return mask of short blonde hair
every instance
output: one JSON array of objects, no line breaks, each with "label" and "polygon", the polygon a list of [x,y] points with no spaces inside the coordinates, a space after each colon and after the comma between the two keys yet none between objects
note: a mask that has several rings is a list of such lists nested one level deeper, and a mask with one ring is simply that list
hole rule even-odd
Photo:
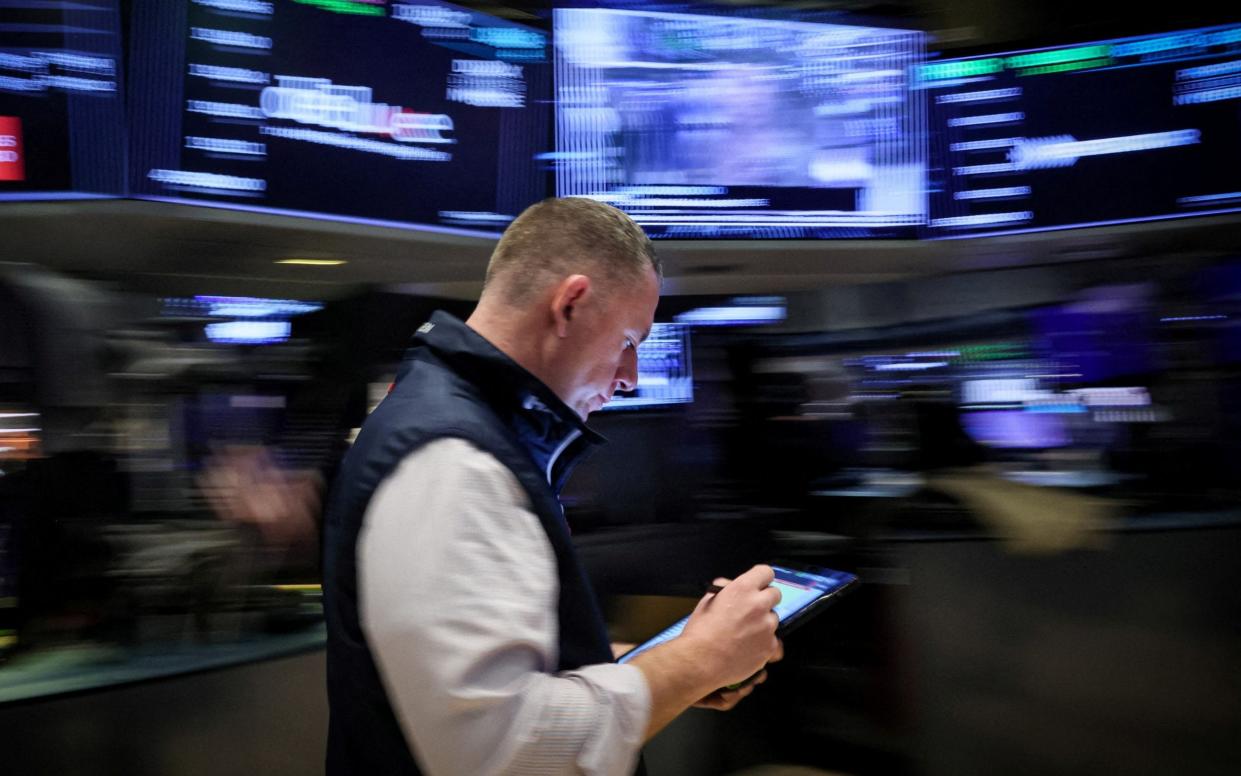
[{"label": "short blonde hair", "polygon": [[540,289],[570,274],[580,273],[602,278],[607,285],[623,285],[640,282],[651,269],[662,279],[662,267],[649,238],[630,217],[615,207],[587,198],[572,197],[546,199],[527,208],[507,228],[492,254],[484,279],[484,294],[490,289],[501,294],[509,304],[527,303]]}]

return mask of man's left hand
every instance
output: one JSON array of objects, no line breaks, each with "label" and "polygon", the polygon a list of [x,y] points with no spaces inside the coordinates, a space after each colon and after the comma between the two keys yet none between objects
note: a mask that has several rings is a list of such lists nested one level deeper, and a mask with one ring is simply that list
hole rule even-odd
[{"label": "man's left hand", "polygon": [[735,707],[742,700],[753,692],[756,686],[766,681],[768,673],[764,669],[752,680],[746,682],[736,689],[723,688],[707,696],[694,704],[693,708],[701,708],[722,711],[728,711]]}]

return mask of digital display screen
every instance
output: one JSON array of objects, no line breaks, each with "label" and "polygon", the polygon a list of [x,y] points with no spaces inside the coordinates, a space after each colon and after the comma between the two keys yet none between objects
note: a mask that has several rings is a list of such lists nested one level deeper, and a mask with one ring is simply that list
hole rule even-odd
[{"label": "digital display screen", "polygon": [[668,323],[654,323],[647,339],[640,344],[638,350],[638,385],[633,392],[617,392],[602,411],[645,408],[689,403],[693,401],[693,386],[689,332],[688,325]]},{"label": "digital display screen", "polygon": [[694,326],[755,326],[779,323],[787,319],[787,303],[784,297],[776,296],[746,296],[733,298],[723,303],[706,305],[690,309],[674,315],[676,322]]},{"label": "digital display screen", "polygon": [[[839,590],[858,578],[846,572],[823,570],[827,574],[818,574],[779,567],[773,567],[775,579],[771,585],[781,591],[781,600],[774,610],[782,624],[791,617],[823,596]],[[617,662],[626,663],[638,655],[654,647],[667,642],[681,635],[690,617],[685,617],[633,650],[620,657]]]},{"label": "digital display screen", "polygon": [[850,26],[608,9],[557,9],[554,15],[556,78],[556,183],[559,196],[589,196],[624,209],[655,238],[818,238],[913,237],[926,216],[925,120],[921,97],[908,87],[914,65],[923,60],[924,36],[917,32]]},{"label": "digital display screen", "polygon": [[86,2],[32,1],[0,4],[0,201],[115,196],[125,194],[125,132],[122,94],[120,21],[115,0],[90,0]]},{"label": "digital display screen", "polygon": [[225,344],[245,344],[250,345],[271,344],[286,341],[292,332],[291,318],[323,309],[323,305],[316,302],[248,297],[211,296],[201,295],[193,297],[171,297],[162,299],[161,317],[198,319],[203,317],[221,319],[204,325],[203,331],[208,341]]},{"label": "digital display screen", "polygon": [[550,52],[546,33],[434,0],[412,3],[383,0],[184,0],[148,3],[134,13],[132,191],[138,197],[181,200],[293,214],[496,234],[527,206],[547,196],[547,176],[536,157],[550,143]]},{"label": "digital display screen", "polygon": [[1024,409],[985,410],[961,413],[962,426],[970,438],[979,443],[993,448],[1040,449],[1063,447],[1069,445],[1071,441],[1063,418],[1059,414],[1048,412],[1034,412]]},{"label": "digital display screen", "polygon": [[1077,292],[1072,299],[1047,307],[1033,309],[1028,312],[1032,351],[1054,366],[1053,371],[1059,383],[1091,386],[1159,371],[1158,316],[1152,312],[1157,302],[1155,287],[1147,283],[1123,283],[1097,286]]},{"label": "digital display screen", "polygon": [[1217,213],[1241,209],[1241,25],[1129,38],[1058,48],[934,62],[917,68],[917,87],[926,92],[932,126],[929,236],[944,238],[1094,225]]}]

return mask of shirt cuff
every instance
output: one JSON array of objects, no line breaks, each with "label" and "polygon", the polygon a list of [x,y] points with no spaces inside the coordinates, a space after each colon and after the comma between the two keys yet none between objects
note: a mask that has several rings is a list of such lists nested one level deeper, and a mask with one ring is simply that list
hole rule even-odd
[{"label": "shirt cuff", "polygon": [[646,679],[641,670],[635,666],[626,664],[597,664],[565,672],[561,676],[579,678],[591,686],[600,705],[596,719],[600,729],[587,739],[580,753],[579,765],[585,774],[632,774],[637,766],[651,712],[651,695]]}]

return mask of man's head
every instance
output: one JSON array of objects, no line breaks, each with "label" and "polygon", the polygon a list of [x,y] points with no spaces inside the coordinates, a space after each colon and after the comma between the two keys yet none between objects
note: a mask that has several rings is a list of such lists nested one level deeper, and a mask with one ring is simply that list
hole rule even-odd
[{"label": "man's head", "polygon": [[609,285],[638,284],[651,270],[661,277],[662,269],[651,242],[639,226],[623,212],[611,206],[587,198],[571,197],[544,200],[526,209],[508,227],[494,250],[486,272],[483,294],[498,293],[508,304],[522,306],[547,285],[575,273],[589,274],[598,283]]},{"label": "man's head", "polygon": [[637,384],[636,347],[649,332],[658,300],[661,268],[649,239],[629,217],[613,207],[585,198],[549,199],[527,208],[507,229],[492,255],[478,307],[467,323],[543,381],[583,418],[606,402],[617,388],[630,390]]}]

